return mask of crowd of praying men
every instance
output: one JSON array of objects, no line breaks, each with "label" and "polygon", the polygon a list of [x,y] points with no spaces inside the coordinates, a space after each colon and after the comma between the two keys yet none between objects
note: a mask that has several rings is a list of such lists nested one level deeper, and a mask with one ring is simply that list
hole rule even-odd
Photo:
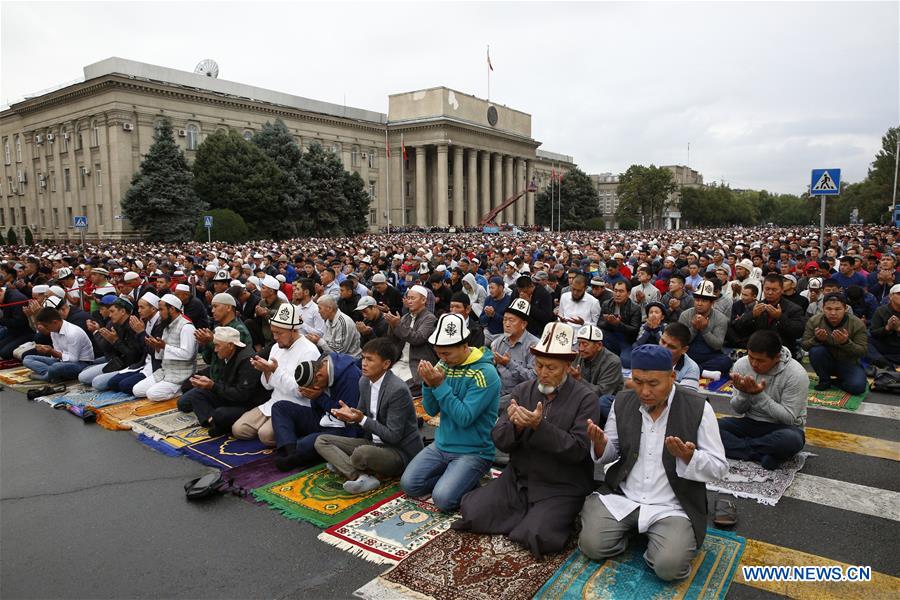
[{"label": "crowd of praying men", "polygon": [[[834,387],[856,395],[866,390],[866,368],[900,365],[900,242],[893,227],[832,229],[821,246],[815,230],[763,228],[643,232],[530,232],[520,236],[418,232],[350,238],[174,245],[116,242],[79,246],[0,247],[0,361],[19,361],[52,392],[71,381],[158,401],[175,398],[180,411],[193,412],[210,434],[255,439],[276,449],[276,465],[285,472],[321,462],[344,479],[347,493],[362,494],[395,477],[410,496],[429,496],[438,509],[462,513],[453,528],[508,536],[538,556],[562,550],[574,533],[584,554],[598,560],[623,552],[633,531],[648,534],[647,565],[663,580],[684,578],[705,535],[708,512],[705,484],[728,473],[727,458],[750,460],[774,470],[804,447],[809,372],[800,362],[807,359],[822,391]],[[699,382],[730,379],[734,391],[729,404],[737,416],[716,418]],[[413,397],[428,416],[441,416],[432,439],[425,438]],[[727,501],[716,509],[717,524],[734,524],[737,515]],[[481,485],[492,464],[505,464],[501,477]],[[409,366],[409,379],[397,375],[400,360]]]}]

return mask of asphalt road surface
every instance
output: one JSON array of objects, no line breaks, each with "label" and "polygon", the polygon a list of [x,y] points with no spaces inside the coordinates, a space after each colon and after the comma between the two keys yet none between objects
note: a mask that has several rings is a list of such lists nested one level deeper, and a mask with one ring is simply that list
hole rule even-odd
[{"label": "asphalt road surface", "polygon": [[[0,598],[344,598],[385,569],[316,540],[319,529],[304,522],[296,522],[232,496],[221,496],[203,504],[184,500],[183,482],[210,470],[190,459],[166,457],[138,443],[129,432],[111,432],[93,424],[84,424],[71,414],[27,401],[24,395],[4,388],[0,395]],[[826,561],[868,566],[883,575],[877,583],[832,585],[816,584],[745,585],[737,576],[727,596],[735,599],[777,597],[774,590],[795,598],[860,597],[871,599],[898,597],[900,568],[900,397],[870,394],[858,413],[810,408],[808,427],[829,431],[805,449],[814,453],[787,494],[774,508],[738,498],[739,522],[734,531],[779,552],[780,560],[809,561],[808,554]],[[729,413],[727,400],[711,399],[718,413]]]}]

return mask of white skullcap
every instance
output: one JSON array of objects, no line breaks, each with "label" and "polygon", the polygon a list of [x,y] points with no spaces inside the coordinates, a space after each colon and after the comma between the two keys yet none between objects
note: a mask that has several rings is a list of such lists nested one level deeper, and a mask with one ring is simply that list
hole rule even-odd
[{"label": "white skullcap", "polygon": [[173,294],[164,294],[160,300],[168,305],[173,307],[179,310],[179,311],[183,309],[183,303],[178,297]]},{"label": "white skullcap", "polygon": [[143,300],[155,308],[158,308],[158,304],[160,299],[157,295],[152,292],[147,292],[138,299]]},{"label": "white skullcap", "polygon": [[184,292],[188,292],[189,293],[191,291],[189,286],[186,284],[178,284],[174,287],[176,291]]},{"label": "white skullcap", "polygon": [[408,293],[411,292],[416,293],[420,295],[427,300],[428,296],[428,290],[423,286],[419,285],[415,285],[410,288]]}]

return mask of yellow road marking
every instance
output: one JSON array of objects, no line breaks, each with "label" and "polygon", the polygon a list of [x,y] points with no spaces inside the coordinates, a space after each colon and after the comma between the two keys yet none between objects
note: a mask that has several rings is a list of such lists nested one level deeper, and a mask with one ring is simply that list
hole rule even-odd
[{"label": "yellow road marking", "polygon": [[900,579],[872,570],[872,580],[868,582],[749,582],[744,580],[741,566],[850,566],[843,563],[815,555],[755,540],[748,539],[739,567],[735,574],[734,582],[799,600],[851,600],[856,599],[874,600],[884,598],[900,598]]},{"label": "yellow road marking", "polygon": [[[806,443],[813,446],[891,460],[900,461],[900,443],[866,436],[843,432],[839,432],[811,427],[807,427],[805,431]],[[716,417],[732,417],[736,415],[716,413]]]}]

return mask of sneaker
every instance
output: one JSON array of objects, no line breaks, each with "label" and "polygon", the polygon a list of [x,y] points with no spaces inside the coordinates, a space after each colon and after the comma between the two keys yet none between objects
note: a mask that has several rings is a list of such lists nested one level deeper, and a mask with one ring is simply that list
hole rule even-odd
[{"label": "sneaker", "polygon": [[783,461],[770,454],[762,456],[760,462],[761,466],[768,470],[775,470],[779,468]]},{"label": "sneaker", "polygon": [[831,382],[829,381],[820,381],[819,383],[814,386],[814,390],[819,391],[825,391],[831,388]]},{"label": "sneaker", "polygon": [[344,482],[343,487],[349,494],[361,494],[378,488],[381,484],[379,480],[372,476],[367,474],[364,474],[359,476],[356,480],[349,480]]}]

